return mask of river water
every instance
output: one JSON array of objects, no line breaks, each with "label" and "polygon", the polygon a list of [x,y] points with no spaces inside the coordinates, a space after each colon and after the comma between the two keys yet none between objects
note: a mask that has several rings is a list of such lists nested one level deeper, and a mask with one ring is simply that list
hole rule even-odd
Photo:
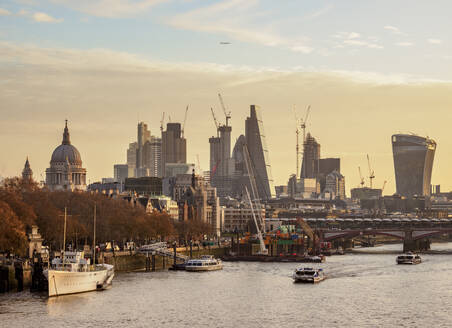
[{"label": "river water", "polygon": [[[151,273],[120,273],[115,277],[113,287],[106,291],[64,296],[49,299],[29,292],[0,295],[0,327],[231,327],[302,327],[310,325],[316,327],[390,327],[395,326],[414,327],[452,327],[452,255],[423,255],[423,263],[415,266],[405,266],[395,265],[395,254],[348,254],[343,256],[328,257],[326,262],[318,266],[323,267],[328,277],[325,281],[315,285],[294,284],[290,276],[297,263],[225,263],[222,271],[198,273],[168,271]],[[401,245],[385,245],[371,250],[401,250]],[[433,249],[452,249],[452,243],[433,245]]]}]

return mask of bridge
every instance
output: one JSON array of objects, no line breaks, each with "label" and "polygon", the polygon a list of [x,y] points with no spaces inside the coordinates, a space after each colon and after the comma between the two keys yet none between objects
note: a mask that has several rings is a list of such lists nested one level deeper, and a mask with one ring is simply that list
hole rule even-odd
[{"label": "bridge", "polygon": [[[315,232],[320,241],[328,242],[340,239],[344,240],[368,236],[388,236],[399,239],[403,242],[405,251],[416,251],[422,248],[422,241],[429,237],[440,236],[444,234],[452,234],[452,218],[431,219],[425,218],[403,217],[367,218],[306,218],[304,219]],[[286,222],[281,224],[293,224],[297,219],[288,218],[284,219],[274,219]]]}]

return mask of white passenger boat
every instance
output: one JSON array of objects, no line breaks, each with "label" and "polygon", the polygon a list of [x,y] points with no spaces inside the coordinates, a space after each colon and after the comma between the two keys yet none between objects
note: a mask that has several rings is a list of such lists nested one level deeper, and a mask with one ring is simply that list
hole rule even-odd
[{"label": "white passenger boat", "polygon": [[421,257],[417,254],[410,253],[406,253],[406,254],[399,255],[396,260],[397,264],[418,264],[422,262]]},{"label": "white passenger boat", "polygon": [[63,260],[57,258],[52,261],[52,267],[43,272],[48,281],[48,293],[49,297],[70,294],[85,292],[104,289],[110,286],[114,276],[114,269],[113,265],[104,264],[90,265],[90,261],[84,258],[84,252],[65,252]]},{"label": "white passenger boat", "polygon": [[293,278],[294,282],[315,283],[319,282],[325,279],[325,277],[324,273],[322,269],[309,268],[305,268],[301,267],[296,269],[293,274]]},{"label": "white passenger boat", "polygon": [[185,270],[188,271],[208,271],[221,270],[223,267],[222,261],[218,259],[216,259],[211,255],[203,255],[205,256],[201,256],[201,258],[188,260],[185,264]]}]

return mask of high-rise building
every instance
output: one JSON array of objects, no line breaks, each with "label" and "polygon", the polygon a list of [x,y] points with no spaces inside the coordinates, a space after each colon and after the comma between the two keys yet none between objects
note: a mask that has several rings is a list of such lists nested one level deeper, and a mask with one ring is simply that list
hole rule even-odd
[{"label": "high-rise building", "polygon": [[326,184],[326,176],[331,173],[331,172],[336,171],[340,173],[340,158],[325,158],[323,159],[319,159],[318,163],[319,163],[317,178],[320,185],[320,191],[324,191]]},{"label": "high-rise building", "polygon": [[327,175],[326,178],[326,184],[324,192],[329,192],[331,195],[332,199],[338,198],[341,199],[345,199],[345,180],[344,176],[337,171],[335,170]]},{"label": "high-rise building", "polygon": [[137,155],[138,143],[134,142],[129,144],[129,148],[127,150],[127,163],[129,171],[128,176],[129,177],[135,177],[136,166],[137,162]]},{"label": "high-rise building", "polygon": [[218,128],[218,133],[219,137],[213,137],[209,138],[210,150],[210,181],[213,187],[216,187],[219,197],[231,196],[233,166],[231,156],[231,133],[232,127],[230,126],[223,125]]},{"label": "high-rise building", "polygon": [[246,119],[245,126],[245,136],[246,142],[254,172],[258,193],[260,198],[265,200],[271,198],[274,194],[273,182],[269,157],[269,153],[267,148],[260,106],[252,105],[250,107],[250,116]]},{"label": "high-rise building", "polygon": [[144,160],[144,164],[146,176],[157,177],[163,177],[163,171],[161,166],[162,142],[161,138],[159,138],[152,136],[150,140],[145,142],[143,149]]},{"label": "high-rise building", "polygon": [[434,140],[414,135],[400,134],[396,134],[392,136],[392,142],[397,194],[407,197],[420,196],[430,196],[431,177],[434,158],[436,147],[436,143]]},{"label": "high-rise building", "polygon": [[126,178],[130,177],[129,176],[129,172],[128,165],[126,164],[115,164],[114,167],[114,180],[115,182],[124,183]]},{"label": "high-rise building", "polygon": [[151,133],[148,129],[148,125],[143,122],[139,122],[137,128],[137,141],[136,164],[136,176],[138,177],[149,176],[149,171],[146,165],[145,146],[147,143],[151,141]]},{"label": "high-rise building", "polygon": [[168,123],[166,131],[162,131],[161,152],[161,167],[164,171],[166,163],[186,163],[186,139],[182,136],[181,127],[181,123]]},{"label": "high-rise building", "polygon": [[306,142],[305,140],[304,147],[302,165],[300,176],[302,178],[317,178],[319,171],[320,149],[320,144],[316,140],[309,132],[306,137]]}]

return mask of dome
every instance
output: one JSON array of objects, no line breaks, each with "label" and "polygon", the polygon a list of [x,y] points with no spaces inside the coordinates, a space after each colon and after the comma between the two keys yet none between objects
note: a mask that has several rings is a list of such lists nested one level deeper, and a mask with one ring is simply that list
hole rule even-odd
[{"label": "dome", "polygon": [[51,158],[51,164],[56,163],[65,163],[67,158],[70,164],[73,165],[82,165],[81,157],[79,151],[74,146],[69,144],[69,145],[62,144],[57,147],[54,151]]},{"label": "dome", "polygon": [[67,125],[67,119],[66,124],[64,129],[63,138],[62,144],[57,147],[54,151],[51,158],[51,164],[61,163],[65,163],[67,159],[71,165],[82,165],[81,157],[79,152],[75,146],[71,145],[70,138]]}]

